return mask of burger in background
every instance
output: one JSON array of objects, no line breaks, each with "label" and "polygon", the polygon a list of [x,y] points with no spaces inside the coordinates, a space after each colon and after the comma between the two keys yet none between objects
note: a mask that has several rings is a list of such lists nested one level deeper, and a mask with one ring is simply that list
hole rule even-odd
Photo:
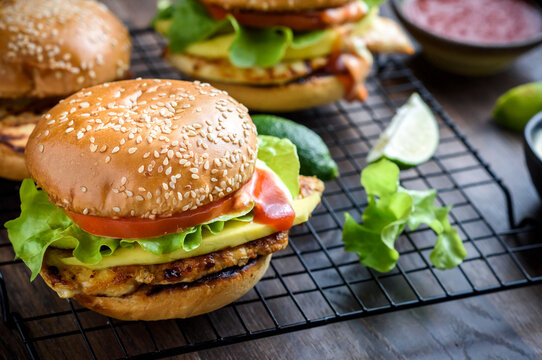
[{"label": "burger in background", "polygon": [[40,116],[57,103],[60,99],[86,87],[125,77],[130,63],[131,43],[127,29],[123,25],[103,4],[94,1],[80,0],[0,0],[0,86],[0,177],[19,180],[29,176],[25,165],[24,152],[28,138]]},{"label": "burger in background", "polygon": [[236,0],[180,0],[174,3],[160,1],[158,13],[153,21],[153,27],[170,41],[165,53],[166,59],[182,72],[194,78],[208,81],[218,88],[223,89],[252,110],[277,112],[292,111],[327,104],[343,98],[350,100],[367,98],[367,93],[364,83],[372,64],[371,52],[399,52],[412,53],[413,49],[407,37],[394,21],[378,16],[377,1],[343,0],[268,0],[258,1]]},{"label": "burger in background", "polygon": [[127,320],[154,320],[195,316],[229,304],[250,290],[264,274],[273,253],[287,247],[289,230],[293,225],[305,222],[320,201],[324,183],[315,178],[299,176],[300,167],[295,147],[289,140],[257,135],[247,109],[225,93],[206,84],[169,80],[146,80],[142,79],[108,83],[83,90],[64,100],[41,118],[29,140],[26,153],[29,172],[37,185],[30,179],[23,180],[21,191],[21,216],[5,224],[16,254],[31,270],[33,280],[39,272],[47,284],[63,298],[74,298],[84,306],[111,317]]}]

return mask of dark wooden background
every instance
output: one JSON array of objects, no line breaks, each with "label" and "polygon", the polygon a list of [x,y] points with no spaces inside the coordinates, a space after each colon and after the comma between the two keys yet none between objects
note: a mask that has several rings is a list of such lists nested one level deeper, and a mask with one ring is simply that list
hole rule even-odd
[{"label": "dark wooden background", "polygon": [[[361,358],[376,359],[464,359],[531,359],[542,358],[542,285],[428,306],[329,325],[312,329],[185,355],[182,359],[240,359],[251,358],[274,359],[334,358],[339,359]],[[454,120],[484,158],[512,191],[516,216],[520,219],[529,216],[540,216],[540,201],[529,178],[523,155],[521,135],[509,132],[498,127],[491,121],[491,110],[498,96],[513,86],[542,79],[542,47],[522,57],[507,72],[487,78],[465,78],[448,75],[428,65],[419,54],[408,60],[408,64]],[[111,9],[138,27],[146,26],[155,9],[155,0],[106,0]],[[17,335],[0,324],[0,355],[5,358],[24,358],[26,353]],[[501,210],[493,221],[500,222],[505,210]]]}]

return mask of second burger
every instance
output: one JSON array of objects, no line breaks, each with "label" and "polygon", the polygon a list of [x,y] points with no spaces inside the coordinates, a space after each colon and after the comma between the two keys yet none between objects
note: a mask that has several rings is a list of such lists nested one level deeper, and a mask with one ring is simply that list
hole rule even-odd
[{"label": "second burger", "polygon": [[365,99],[367,95],[364,82],[372,64],[372,57],[363,39],[355,33],[370,10],[365,2],[356,0],[325,0],[317,1],[295,0],[236,1],[226,0],[181,0],[161,9],[152,23],[158,32],[168,37],[169,42],[165,58],[174,66],[191,77],[208,81],[217,87],[224,90],[252,110],[267,111],[292,111],[330,103],[342,98],[351,99]]},{"label": "second burger", "polygon": [[127,30],[119,19],[101,3],[95,1],[79,0],[0,0],[0,176],[18,181],[28,176],[24,156],[25,147],[29,136],[40,117],[61,99],[85,87],[126,77],[130,63],[131,41]]}]

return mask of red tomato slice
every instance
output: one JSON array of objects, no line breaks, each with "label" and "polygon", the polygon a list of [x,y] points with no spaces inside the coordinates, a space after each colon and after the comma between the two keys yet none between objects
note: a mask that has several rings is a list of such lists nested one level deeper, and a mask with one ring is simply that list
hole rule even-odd
[{"label": "red tomato slice", "polygon": [[314,30],[325,29],[330,27],[358,21],[362,19],[366,14],[367,8],[361,3],[356,1],[339,7],[326,9],[301,12],[279,12],[275,13],[271,12],[256,12],[239,10],[237,9],[227,10],[219,6],[209,4],[205,4],[211,16],[216,20],[220,20],[224,18],[229,14],[233,15],[238,22],[242,25],[260,28],[278,26],[285,26],[295,30],[307,31]]},{"label": "red tomato slice", "polygon": [[66,211],[67,215],[79,226],[85,231],[95,235],[116,238],[132,239],[137,238],[149,238],[161,236],[167,234],[180,232],[186,229],[206,222],[220,216],[234,211],[235,196],[231,195],[225,199],[203,206],[192,211],[183,212],[169,217],[158,217],[154,219],[128,218],[121,218],[117,219],[87,215]]},{"label": "red tomato slice", "polygon": [[168,217],[159,217],[155,219],[123,218],[116,219],[79,214],[66,210],[67,215],[79,226],[88,233],[105,237],[131,239],[140,238],[150,238],[180,232],[187,228],[201,224],[228,213],[239,212],[247,208],[249,201],[237,201],[243,192],[249,192],[256,204],[254,210],[255,217],[253,221],[271,225],[279,231],[288,230],[292,225],[295,218],[295,212],[285,195],[275,182],[273,178],[267,171],[256,169],[253,177],[240,190],[220,201],[211,203],[191,211],[181,213]]}]

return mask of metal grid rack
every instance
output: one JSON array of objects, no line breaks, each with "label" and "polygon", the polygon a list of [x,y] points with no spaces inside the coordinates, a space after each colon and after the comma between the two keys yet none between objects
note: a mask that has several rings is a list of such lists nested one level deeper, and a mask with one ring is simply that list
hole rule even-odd
[{"label": "metal grid rack", "polygon": [[[235,303],[217,311],[191,319],[154,322],[124,322],[105,317],[82,308],[76,302],[61,300],[40,280],[29,283],[29,271],[22,262],[13,260],[13,253],[5,230],[0,231],[0,291],[4,321],[19,334],[31,358],[62,357],[64,347],[77,348],[89,358],[159,358],[318,326],[331,323],[513,288],[542,282],[542,269],[538,260],[542,251],[542,242],[536,240],[533,230],[515,225],[509,192],[467,141],[424,87],[398,59],[380,58],[375,72],[366,82],[371,98],[365,103],[340,103],[287,116],[310,126],[322,136],[340,167],[340,178],[327,184],[322,202],[309,222],[293,228],[289,247],[275,255],[267,274],[255,288]],[[402,235],[397,244],[401,257],[395,270],[384,274],[362,267],[354,254],[344,252],[341,240],[343,213],[348,212],[358,219],[365,206],[365,195],[359,181],[367,153],[400,105],[414,92],[418,92],[438,116],[441,140],[437,155],[428,163],[401,173],[402,184],[410,188],[435,188],[439,191],[438,202],[455,205],[450,215],[470,255],[457,269],[443,271],[433,268],[428,259],[434,239],[429,229],[423,228]],[[134,47],[132,71],[136,77],[180,78],[161,58],[164,42],[149,29],[132,31]],[[0,185],[0,223],[18,216],[18,184],[4,180]],[[488,197],[501,206],[484,209]],[[497,224],[486,217],[495,213],[498,219]],[[509,222],[508,230],[499,229],[503,223]]]}]

